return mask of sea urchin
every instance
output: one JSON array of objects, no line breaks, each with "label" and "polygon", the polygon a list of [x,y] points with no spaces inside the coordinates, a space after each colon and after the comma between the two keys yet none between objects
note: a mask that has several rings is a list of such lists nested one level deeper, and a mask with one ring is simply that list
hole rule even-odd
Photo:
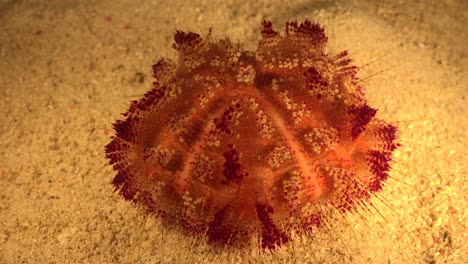
[{"label": "sea urchin", "polygon": [[323,208],[333,208],[342,213],[364,207],[373,193],[380,191],[388,175],[393,152],[398,146],[395,126],[375,118],[377,110],[369,106],[364,97],[362,84],[356,76],[358,68],[351,65],[346,51],[330,56],[325,51],[327,38],[322,27],[309,21],[286,23],[286,32],[281,34],[272,28],[272,22],[263,20],[261,32],[262,37],[256,52],[245,51],[240,44],[236,44],[227,39],[213,40],[210,35],[204,37],[192,32],[176,32],[174,47],[179,55],[177,63],[164,59],[159,60],[153,67],[154,87],[140,99],[132,102],[123,119],[114,123],[115,134],[106,148],[107,157],[117,173],[112,183],[123,198],[134,202],[166,222],[179,226],[190,234],[206,238],[209,243],[240,248],[253,245],[270,250],[289,242],[293,233],[308,234],[324,222]]}]

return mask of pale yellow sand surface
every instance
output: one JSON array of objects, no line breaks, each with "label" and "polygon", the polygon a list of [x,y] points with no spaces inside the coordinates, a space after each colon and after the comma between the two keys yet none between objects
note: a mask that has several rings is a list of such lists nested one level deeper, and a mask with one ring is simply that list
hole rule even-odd
[{"label": "pale yellow sand surface", "polygon": [[[0,0],[0,263],[460,263],[468,263],[467,208],[467,139],[468,121],[467,104],[468,88],[466,44],[468,40],[468,3],[463,0],[421,1],[283,1],[279,0],[233,1],[173,1],[60,0],[28,1]],[[254,50],[259,37],[260,20],[264,17],[271,19],[278,30],[288,20],[309,18],[324,25],[329,36],[330,53],[348,49],[355,64],[362,67],[360,75],[365,81],[371,106],[379,108],[378,117],[395,122],[399,128],[403,146],[397,152],[394,168],[383,192],[373,199],[369,209],[330,222],[310,239],[297,240],[293,245],[274,254],[240,253],[227,251],[215,252],[201,243],[162,227],[154,218],[143,219],[138,208],[120,198],[110,184],[114,175],[104,156],[104,145],[109,142],[113,123],[128,106],[130,100],[138,98],[151,87],[151,64],[161,57],[176,58],[171,46],[175,29],[207,33],[211,26],[215,37],[227,37],[245,43],[248,49]]]}]

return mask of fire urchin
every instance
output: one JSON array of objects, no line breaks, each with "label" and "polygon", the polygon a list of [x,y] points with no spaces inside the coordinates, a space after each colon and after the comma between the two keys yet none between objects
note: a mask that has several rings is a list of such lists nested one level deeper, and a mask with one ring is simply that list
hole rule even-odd
[{"label": "fire urchin", "polygon": [[134,202],[166,222],[179,226],[190,234],[206,238],[209,243],[235,247],[259,246],[264,249],[273,249],[289,242],[293,233],[308,234],[327,220],[323,208],[334,208],[342,214],[366,206],[372,194],[380,191],[388,175],[393,152],[398,146],[395,126],[375,118],[377,110],[369,106],[364,96],[362,84],[356,76],[358,68],[351,65],[346,51],[330,56],[325,51],[327,38],[322,27],[309,21],[286,23],[286,32],[281,34],[272,28],[271,22],[263,20],[261,32],[262,37],[256,52],[245,51],[241,45],[233,43],[228,39],[213,40],[210,35],[204,37],[192,32],[176,32],[174,46],[179,55],[177,63],[164,59],[159,60],[153,67],[154,87],[140,99],[132,102],[123,119],[114,122],[115,134],[106,148],[107,157],[117,173],[112,183],[123,198]]}]

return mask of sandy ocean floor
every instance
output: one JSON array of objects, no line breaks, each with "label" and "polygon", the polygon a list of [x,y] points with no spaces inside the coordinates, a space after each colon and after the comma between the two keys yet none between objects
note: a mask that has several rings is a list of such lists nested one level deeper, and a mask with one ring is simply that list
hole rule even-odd
[{"label": "sandy ocean floor", "polygon": [[[468,59],[466,47],[468,40],[468,2],[463,0],[421,1],[324,1],[265,1],[187,1],[43,0],[0,0],[0,263],[461,263],[468,263],[467,207],[468,193],[467,175],[468,121],[467,103],[468,89]],[[114,193],[110,183],[114,175],[104,156],[104,148],[112,133],[112,124],[128,106],[129,100],[138,98],[151,87],[150,65],[161,57],[175,58],[175,52],[171,47],[174,29],[207,33],[211,26],[215,37],[228,37],[245,43],[253,51],[259,38],[260,21],[264,17],[271,19],[278,30],[287,20],[309,18],[324,25],[329,36],[330,52],[349,49],[355,65],[363,66],[359,76],[365,80],[371,106],[379,108],[378,117],[397,123],[404,146],[398,150],[392,176],[369,212],[349,215],[343,220],[324,228],[311,239],[305,239],[275,254],[241,254],[229,252],[217,253],[176,231],[162,228],[157,220],[150,218],[145,220],[137,208]]]}]

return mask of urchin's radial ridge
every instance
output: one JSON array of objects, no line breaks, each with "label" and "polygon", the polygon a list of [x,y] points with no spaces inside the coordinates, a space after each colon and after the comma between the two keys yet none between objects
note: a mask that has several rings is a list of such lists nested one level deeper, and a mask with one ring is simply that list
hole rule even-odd
[{"label": "urchin's radial ridge", "polygon": [[106,148],[107,157],[117,173],[112,183],[121,196],[140,205],[149,213],[178,226],[192,235],[204,237],[209,243],[240,248],[259,245],[262,249],[272,249],[289,243],[292,233],[309,234],[311,230],[318,228],[324,220],[323,208],[333,208],[342,213],[350,212],[366,204],[373,193],[381,191],[389,173],[393,152],[398,146],[395,126],[377,118],[377,110],[369,105],[364,96],[362,85],[356,75],[358,68],[352,65],[347,52],[329,55],[325,50],[327,39],[324,29],[318,24],[306,20],[302,23],[288,22],[284,33],[277,32],[270,21],[263,20],[261,32],[262,37],[255,52],[246,51],[240,44],[232,43],[229,39],[213,40],[210,36],[204,37],[192,32],[176,31],[174,47],[179,55],[177,62],[161,59],[153,65],[154,86],[139,100],[132,101],[123,119],[114,123],[115,134]]}]

